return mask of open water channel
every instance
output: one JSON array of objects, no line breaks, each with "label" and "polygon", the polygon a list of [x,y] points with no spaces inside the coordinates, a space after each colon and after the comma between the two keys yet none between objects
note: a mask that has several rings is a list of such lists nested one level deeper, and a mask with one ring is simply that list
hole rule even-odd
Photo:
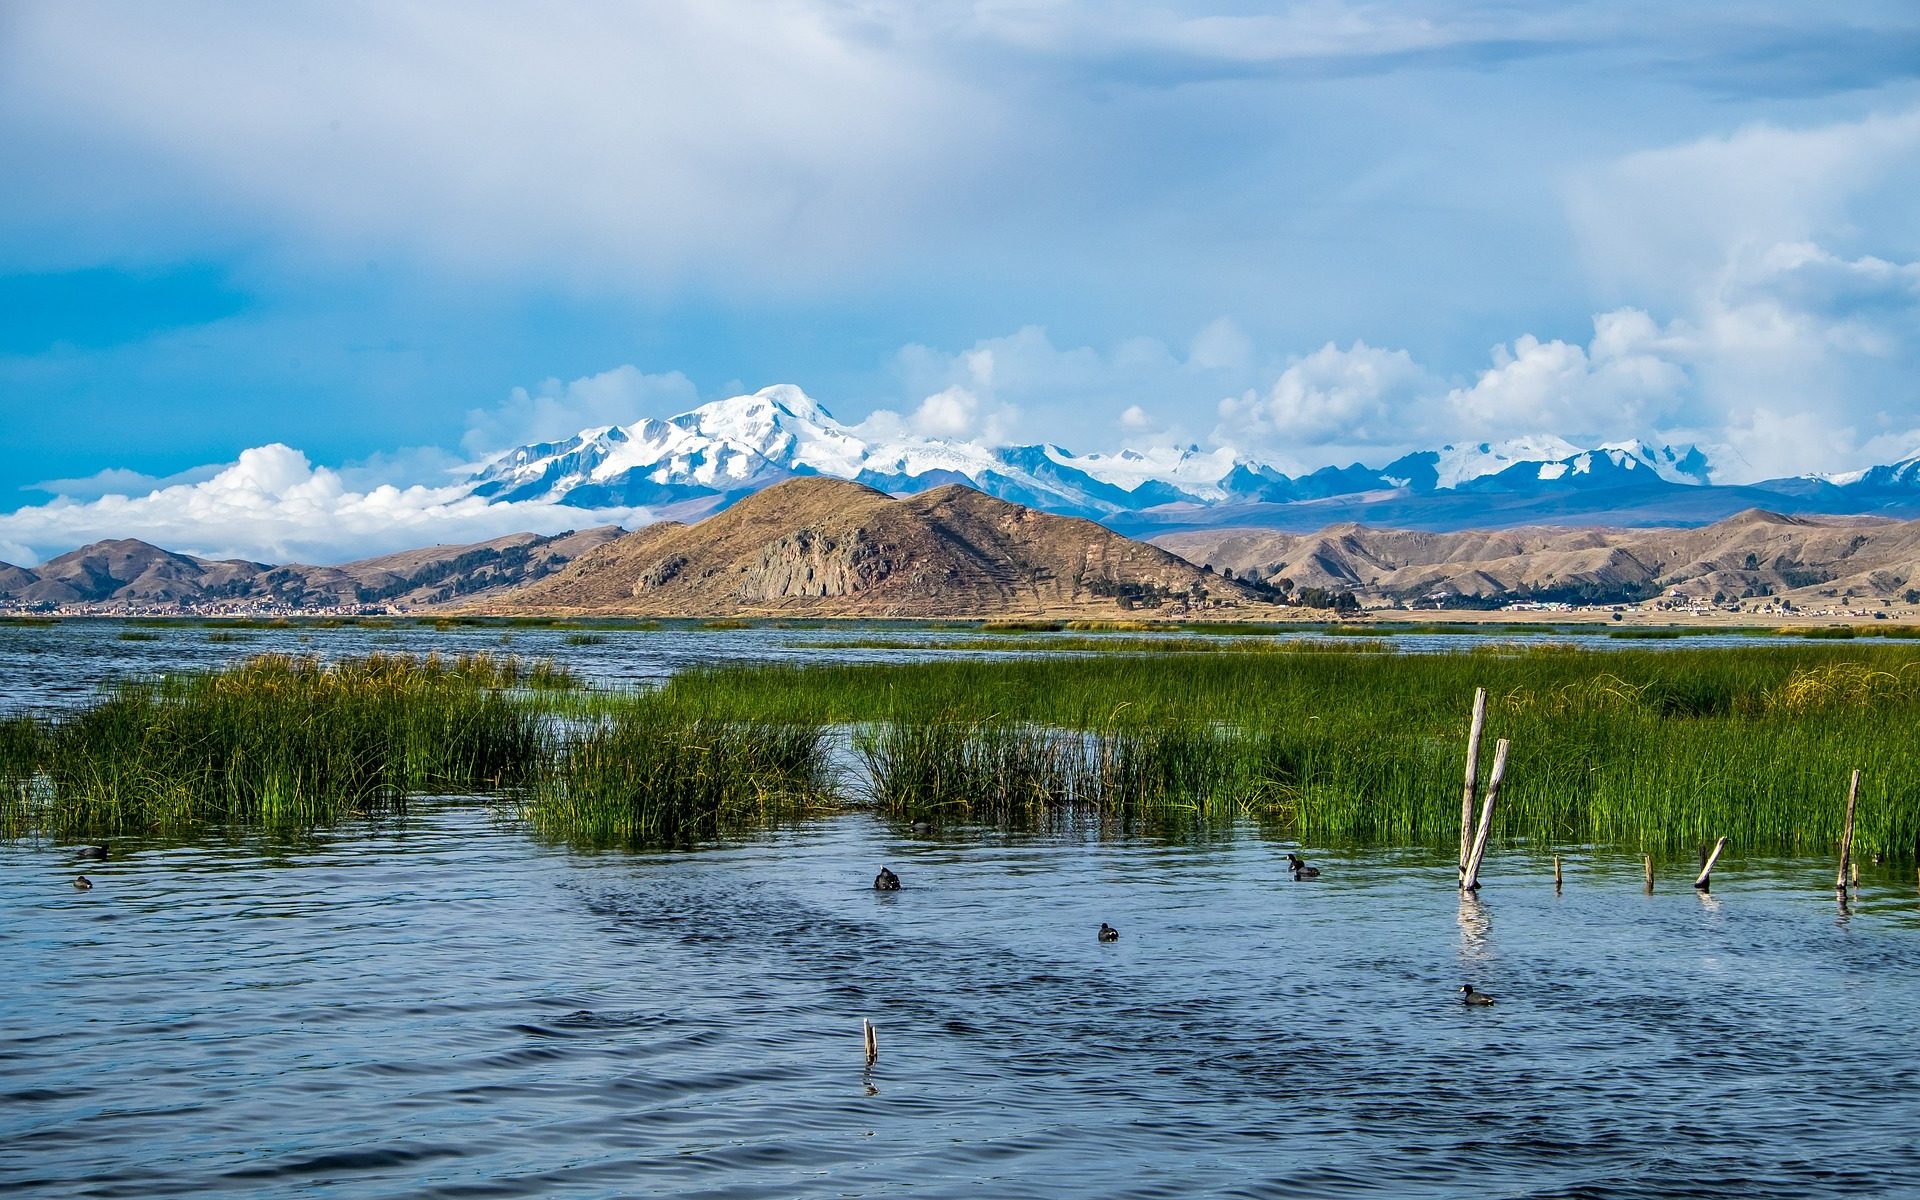
[{"label": "open water channel", "polygon": [[[1837,909],[1827,862],[1737,858],[1701,897],[1677,874],[1644,894],[1637,862],[1574,854],[1559,895],[1543,862],[1517,851],[1492,858],[1480,900],[1458,899],[1449,856],[1422,850],[1303,848],[1325,875],[1295,884],[1282,868],[1291,845],[1246,827],[1169,840],[1071,822],[1037,834],[914,833],[859,812],[684,854],[587,853],[541,842],[485,804],[423,801],[404,820],[343,826],[300,840],[121,841],[78,893],[71,847],[0,842],[0,1193],[54,1196],[602,1197],[1777,1196],[1916,1195],[1920,1178],[1920,900],[1910,866],[1870,869],[1850,913]],[[423,649],[406,630],[263,631],[251,644],[209,643],[203,627],[122,643],[105,626],[7,630],[0,651],[8,707],[68,703],[110,676],[265,650]],[[512,650],[561,658],[597,679],[638,679],[692,661],[808,655],[811,633],[753,630],[640,636],[573,648],[549,631],[515,631]],[[444,651],[498,647],[498,629],[419,633]],[[1490,1009],[1459,1004],[1463,981],[1499,997]],[[869,888],[883,862],[905,880],[897,894]],[[879,1060],[865,1063],[860,1020],[878,1026]]]}]

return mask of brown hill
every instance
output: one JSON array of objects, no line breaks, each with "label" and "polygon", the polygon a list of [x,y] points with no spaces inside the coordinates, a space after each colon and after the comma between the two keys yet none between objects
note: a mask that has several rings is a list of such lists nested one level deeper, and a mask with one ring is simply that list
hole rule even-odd
[{"label": "brown hill", "polygon": [[620,535],[624,531],[612,526],[548,536],[521,533],[469,545],[441,545],[332,566],[293,565],[277,566],[240,560],[211,560],[169,551],[135,539],[104,541],[61,555],[32,570],[0,563],[0,601],[20,605],[80,605],[161,609],[228,604],[271,604],[297,608],[323,608],[383,603],[420,607],[480,597],[548,575],[581,554]]},{"label": "brown hill", "polygon": [[1782,595],[1804,603],[1847,595],[1891,600],[1920,584],[1920,523],[1851,518],[1797,518],[1753,509],[1715,524],[1695,529],[1570,529],[1535,527],[1488,532],[1426,533],[1339,526],[1302,536],[1250,530],[1223,530],[1170,534],[1154,541],[1195,561],[1241,576],[1303,588],[1344,589],[1375,598],[1414,599],[1454,594],[1472,597],[1528,596],[1618,600],[1662,594],[1676,588],[1701,598]]},{"label": "brown hill", "polygon": [[551,578],[505,595],[489,606],[495,609],[618,612],[651,615],[811,614],[816,615],[981,617],[1049,613],[1110,614],[1143,606],[1170,613],[1260,603],[1255,592],[1212,575],[1164,550],[1120,536],[1093,522],[1043,513],[955,484],[899,500],[860,484],[808,477],[771,487],[698,524],[664,523],[639,530],[590,552]]}]

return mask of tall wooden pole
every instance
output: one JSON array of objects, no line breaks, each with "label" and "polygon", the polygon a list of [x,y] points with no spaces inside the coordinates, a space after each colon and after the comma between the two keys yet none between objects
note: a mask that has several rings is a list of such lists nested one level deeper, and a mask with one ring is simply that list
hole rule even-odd
[{"label": "tall wooden pole", "polygon": [[1461,884],[1464,891],[1475,891],[1479,885],[1478,876],[1490,834],[1491,818],[1506,768],[1509,746],[1507,739],[1501,739],[1496,742],[1494,761],[1489,777],[1487,791],[1473,843]]},{"label": "tall wooden pole", "polygon": [[1836,883],[1836,891],[1841,902],[1845,903],[1847,896],[1855,811],[1860,774],[1857,769],[1852,772],[1846,805],[1840,850],[1840,860]]},{"label": "tall wooden pole", "polygon": [[1467,869],[1474,837],[1474,807],[1477,789],[1479,752],[1485,718],[1486,692],[1485,688],[1476,688],[1473,704],[1466,758],[1462,805],[1459,868],[1460,885],[1465,888],[1467,881]]}]

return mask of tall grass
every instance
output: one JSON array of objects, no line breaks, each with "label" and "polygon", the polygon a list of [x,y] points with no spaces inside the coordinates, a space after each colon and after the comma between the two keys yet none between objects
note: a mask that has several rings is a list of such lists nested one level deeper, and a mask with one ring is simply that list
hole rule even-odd
[{"label": "tall grass", "polygon": [[222,671],[122,684],[98,703],[39,728],[33,750],[42,787],[15,787],[5,800],[4,824],[14,832],[33,827],[62,836],[177,830],[208,823],[315,824],[351,813],[398,809],[409,794],[427,791],[482,791],[523,782],[535,770],[545,750],[544,724],[539,714],[503,689],[528,677],[524,666],[483,655],[453,660],[376,656],[328,664],[311,659],[270,654]]},{"label": "tall grass", "polygon": [[728,831],[802,815],[833,800],[824,735],[819,727],[679,718],[658,705],[642,704],[573,737],[524,797],[521,812],[534,828],[546,834],[585,844],[681,846],[711,839]]},{"label": "tall grass", "polygon": [[[1721,649],[1584,649],[1490,644],[1451,655],[1320,653],[1131,655],[707,669],[679,675],[660,699],[737,721],[880,723],[867,755],[881,807],[899,814],[953,812],[995,818],[1070,803],[1169,805],[1204,811],[1243,810],[1314,839],[1441,843],[1457,835],[1466,714],[1475,685],[1490,689],[1489,736],[1511,738],[1514,751],[1495,833],[1542,844],[1603,843],[1680,856],[1723,834],[1747,850],[1825,854],[1836,844],[1848,771],[1865,772],[1856,836],[1862,851],[1912,857],[1920,847],[1920,799],[1908,782],[1920,775],[1920,655],[1908,646],[1823,646],[1800,643]],[[1112,787],[1083,789],[1084,768],[1043,731],[1075,731],[1089,738],[1079,756],[1107,754]]]}]

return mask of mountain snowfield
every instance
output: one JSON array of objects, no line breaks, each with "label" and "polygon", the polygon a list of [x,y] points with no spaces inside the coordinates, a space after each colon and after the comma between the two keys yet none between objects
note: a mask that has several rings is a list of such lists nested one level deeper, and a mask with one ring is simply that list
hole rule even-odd
[{"label": "mountain snowfield", "polygon": [[1291,503],[1371,493],[1590,488],[1624,486],[1699,486],[1709,484],[1710,466],[1697,447],[1654,447],[1636,440],[1583,449],[1553,435],[1457,446],[1406,455],[1382,468],[1331,467],[1296,478],[1225,449],[1203,450],[1194,445],[1079,455],[1053,444],[990,447],[974,441],[907,435],[869,439],[793,385],[775,385],[750,394],[712,402],[673,417],[584,430],[570,439],[519,447],[486,464],[468,481],[474,495],[494,501],[555,503],[587,509],[646,506],[692,516],[789,477],[816,475],[853,480],[890,492],[915,492],[957,481],[1040,509],[1098,518],[1157,510]]}]

